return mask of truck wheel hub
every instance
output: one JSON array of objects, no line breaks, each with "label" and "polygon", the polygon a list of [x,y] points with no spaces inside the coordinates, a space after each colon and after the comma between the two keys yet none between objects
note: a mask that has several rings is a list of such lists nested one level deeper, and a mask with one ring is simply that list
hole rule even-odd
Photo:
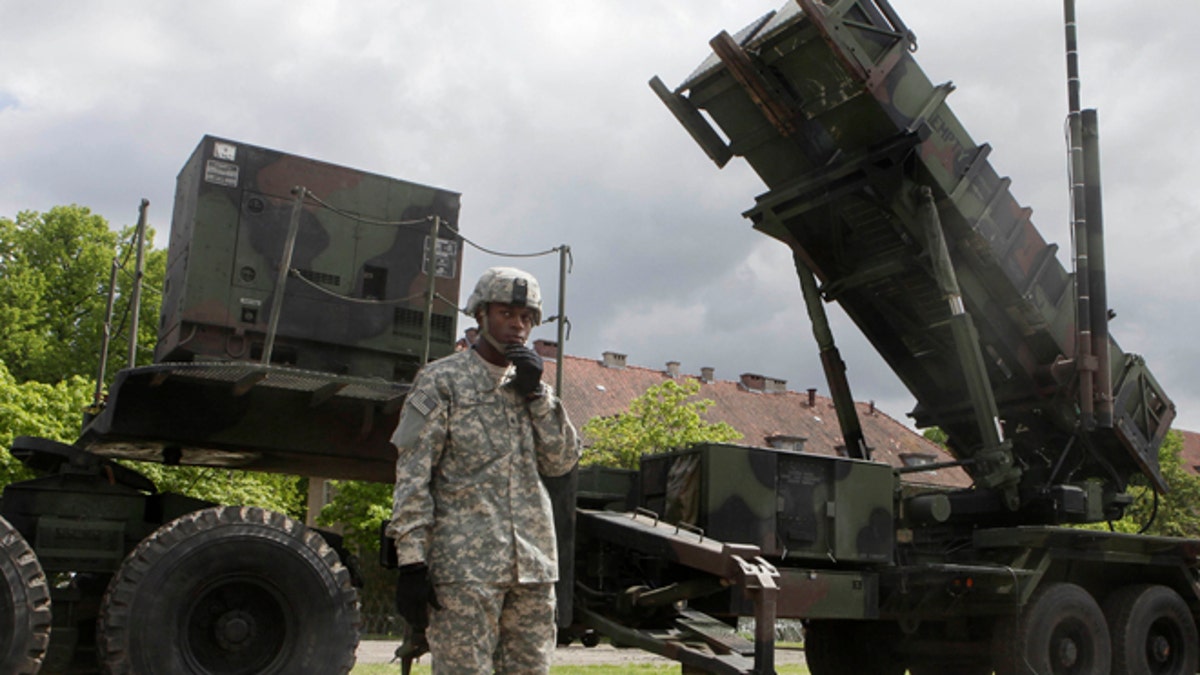
[{"label": "truck wheel hub", "polygon": [[254,616],[242,610],[231,610],[219,617],[215,626],[215,640],[224,649],[231,651],[237,651],[246,647],[253,638],[256,632]]},{"label": "truck wheel hub", "polygon": [[1169,640],[1164,636],[1160,634],[1152,637],[1149,646],[1149,652],[1152,659],[1155,663],[1160,664],[1168,663],[1171,657],[1171,646]]},{"label": "truck wheel hub", "polygon": [[1069,668],[1075,665],[1079,657],[1079,651],[1078,646],[1073,639],[1065,638],[1058,642],[1056,652],[1056,659],[1060,666],[1064,668]]}]

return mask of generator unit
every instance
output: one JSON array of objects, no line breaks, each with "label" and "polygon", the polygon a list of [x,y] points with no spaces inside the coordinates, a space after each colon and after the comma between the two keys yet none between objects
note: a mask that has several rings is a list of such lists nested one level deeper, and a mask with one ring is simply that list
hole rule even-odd
[{"label": "generator unit", "polygon": [[[408,381],[424,357],[429,255],[437,221],[434,306],[429,319],[429,357],[443,356],[453,349],[462,251],[456,232],[460,194],[220,138],[205,135],[178,176],[155,361],[262,360],[273,310],[278,316],[269,362],[327,373]],[[288,237],[293,218],[298,218],[291,243]],[[279,272],[283,260],[289,260],[286,276]],[[275,294],[283,295],[277,309]]]}]

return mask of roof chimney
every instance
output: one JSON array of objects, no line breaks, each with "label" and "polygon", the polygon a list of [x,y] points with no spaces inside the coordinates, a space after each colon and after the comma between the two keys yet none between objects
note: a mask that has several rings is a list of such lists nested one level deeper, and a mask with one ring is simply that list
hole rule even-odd
[{"label": "roof chimney", "polygon": [[602,363],[604,367],[616,369],[625,369],[627,355],[609,351],[602,352]]},{"label": "roof chimney", "polygon": [[752,391],[764,391],[765,387],[765,378],[761,375],[750,373],[743,373],[740,377],[740,382],[743,388]]},{"label": "roof chimney", "polygon": [[701,374],[700,378],[702,382],[709,383],[713,382],[715,377],[715,369],[712,367],[700,367]]},{"label": "roof chimney", "polygon": [[678,378],[680,375],[680,362],[676,361],[668,361],[666,364],[666,372],[669,377],[674,378]]},{"label": "roof chimney", "polygon": [[808,398],[807,403],[808,407],[812,408],[815,407],[816,401],[816,396],[817,388],[808,388],[807,391]]},{"label": "roof chimney", "polygon": [[765,439],[771,448],[798,451],[803,451],[807,437],[778,433],[766,437]]},{"label": "roof chimney", "polygon": [[547,359],[553,359],[558,357],[559,345],[557,341],[541,339],[534,340],[534,351],[540,356]]},{"label": "roof chimney", "polygon": [[782,393],[786,392],[786,380],[776,378],[768,377],[765,380],[764,388],[767,393]]}]

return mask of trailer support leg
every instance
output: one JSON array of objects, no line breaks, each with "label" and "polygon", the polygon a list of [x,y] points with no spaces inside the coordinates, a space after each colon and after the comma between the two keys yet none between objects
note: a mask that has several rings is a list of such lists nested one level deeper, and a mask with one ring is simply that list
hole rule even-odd
[{"label": "trailer support leg", "polygon": [[755,559],[752,563],[735,556],[744,576],[744,588],[755,604],[755,672],[763,675],[774,674],[775,630],[777,599],[779,589],[775,581],[779,576],[778,570],[760,557]]}]

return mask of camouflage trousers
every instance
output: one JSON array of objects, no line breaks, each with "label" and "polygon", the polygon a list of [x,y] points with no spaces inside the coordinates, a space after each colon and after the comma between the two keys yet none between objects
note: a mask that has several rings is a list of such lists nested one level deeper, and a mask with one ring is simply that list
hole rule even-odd
[{"label": "camouflage trousers", "polygon": [[556,603],[553,583],[500,585],[496,584],[456,583],[437,585],[434,590],[441,609],[431,609],[426,635],[432,659],[432,675],[548,674],[557,636],[555,616]]}]

